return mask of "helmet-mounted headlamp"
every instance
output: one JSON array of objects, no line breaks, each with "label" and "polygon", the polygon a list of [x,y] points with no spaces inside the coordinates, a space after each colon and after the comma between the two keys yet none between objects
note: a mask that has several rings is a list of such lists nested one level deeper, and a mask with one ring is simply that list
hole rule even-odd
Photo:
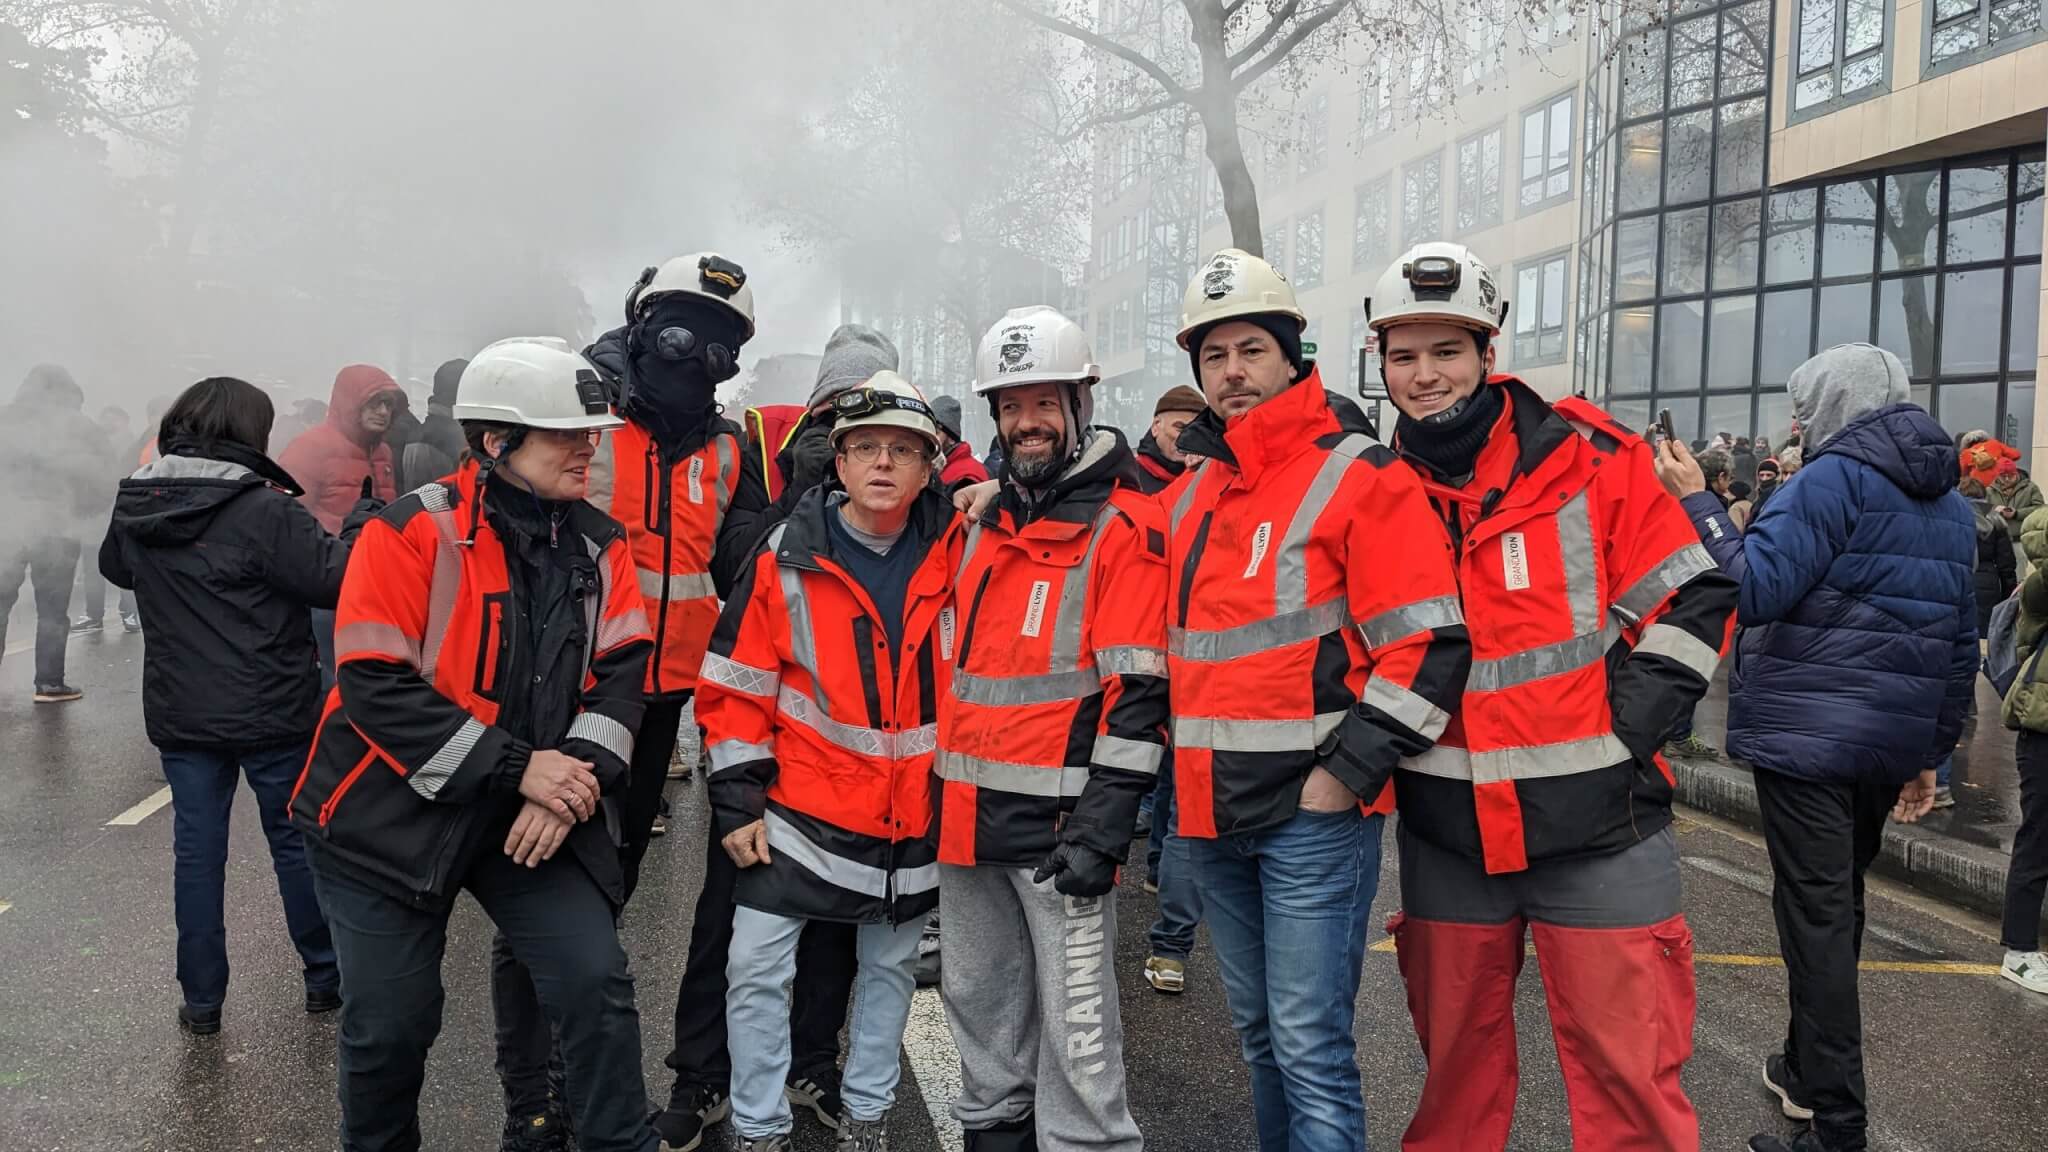
[{"label": "helmet-mounted headlamp", "polygon": [[937,423],[936,417],[931,408],[919,399],[873,388],[862,387],[840,393],[833,401],[833,414],[836,422],[869,416],[887,409],[896,409],[920,414]]},{"label": "helmet-mounted headlamp", "polygon": [[1459,261],[1446,256],[1428,255],[1418,257],[1403,267],[1404,274],[1409,282],[1413,296],[1418,299],[1450,300],[1461,284],[1462,270]]}]

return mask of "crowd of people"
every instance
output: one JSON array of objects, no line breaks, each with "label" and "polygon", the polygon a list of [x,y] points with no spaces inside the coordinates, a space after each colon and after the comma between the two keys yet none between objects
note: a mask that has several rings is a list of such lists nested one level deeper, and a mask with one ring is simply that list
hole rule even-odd
[{"label": "crowd of people", "polygon": [[[1392,264],[1366,303],[1396,420],[1382,431],[1320,377],[1291,285],[1260,257],[1226,248],[1196,271],[1181,310],[1191,383],[1165,391],[1138,443],[1092,418],[1099,368],[1082,326],[1045,305],[1011,309],[981,339],[972,389],[999,429],[988,469],[960,439],[960,403],[908,381],[887,338],[855,324],[832,334],[808,403],[725,413],[714,398],[755,333],[753,286],[739,263],[705,252],[650,266],[630,291],[624,324],[582,351],[548,337],[506,339],[438,370],[424,422],[386,372],[352,365],[282,441],[270,398],[239,379],[202,380],[154,418],[115,494],[97,571],[133,596],[145,642],[143,713],[175,798],[178,1020],[196,1036],[218,1032],[228,983],[222,898],[229,806],[239,774],[256,792],[311,1013],[338,1010],[342,1148],[414,1150],[452,905],[467,890],[495,924],[491,970],[507,1151],[693,1149],[728,1119],[744,1152],[787,1150],[799,1109],[835,1130],[845,1152],[885,1151],[921,945],[936,912],[943,999],[962,1067],[955,1113],[971,1151],[1138,1149],[1118,1006],[1118,874],[1151,807],[1144,888],[1159,897],[1143,979],[1178,994],[1204,921],[1251,1080],[1250,1114],[1263,1152],[1363,1151],[1367,1124],[1353,1029],[1387,815],[1396,811],[1401,911],[1389,925],[1427,1073],[1401,1145],[1412,1152],[1505,1148],[1517,1093],[1514,987],[1533,936],[1578,1148],[1698,1149],[1699,1121],[1682,1085],[1696,1002],[1666,752],[1697,752],[1690,715],[1732,648],[1728,751],[1755,769],[1791,997],[1786,1043],[1760,1063],[1796,1133],[1759,1133],[1754,1152],[1862,1150],[1867,1126],[1856,981],[1866,873],[1886,822],[1924,816],[1964,725],[1994,604],[2016,596],[2021,673],[2004,707],[2017,738],[2026,808],[2005,927],[2007,977],[2048,993],[2038,931],[2048,858],[2048,692],[2035,676],[2048,609],[2040,567],[2020,582],[2011,543],[2048,562],[2048,511],[2003,444],[1949,436],[1912,402],[1898,359],[1867,344],[1827,349],[1791,376],[1795,439],[1694,443],[1628,428],[1582,397],[1552,402],[1494,364],[1507,304],[1489,266],[1461,244],[1423,243]],[[711,824],[660,1108],[645,1096],[637,990],[616,924],[638,888],[686,715],[703,730]],[[102,515],[116,430],[85,419],[76,383],[41,368],[21,391],[41,436],[75,438],[70,472],[34,478],[46,529],[7,554],[36,581],[38,699],[64,699],[63,640],[81,520]]]}]

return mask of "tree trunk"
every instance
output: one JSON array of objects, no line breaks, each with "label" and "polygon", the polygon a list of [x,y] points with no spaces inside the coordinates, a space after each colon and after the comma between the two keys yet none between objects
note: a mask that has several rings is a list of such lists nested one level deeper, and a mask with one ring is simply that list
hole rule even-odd
[{"label": "tree trunk", "polygon": [[1183,0],[1191,18],[1191,36],[1202,62],[1202,84],[1193,102],[1203,124],[1206,153],[1217,174],[1234,245],[1254,255],[1263,256],[1263,236],[1256,189],[1244,157],[1238,125],[1236,105],[1237,91],[1232,81],[1222,4]]}]

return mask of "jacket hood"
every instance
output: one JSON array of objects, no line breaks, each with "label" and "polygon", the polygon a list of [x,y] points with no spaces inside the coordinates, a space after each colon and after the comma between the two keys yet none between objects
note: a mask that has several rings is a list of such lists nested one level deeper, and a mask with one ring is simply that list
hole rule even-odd
[{"label": "jacket hood", "polygon": [[1842,455],[1875,468],[1900,489],[1916,499],[1933,500],[1954,488],[1959,479],[1957,448],[1942,427],[1918,405],[1897,402],[1853,419],[1816,452],[1815,460],[1830,455]]},{"label": "jacket hood", "polygon": [[67,369],[57,365],[45,364],[31,368],[17,392],[16,402],[24,406],[51,409],[83,410],[84,393]]},{"label": "jacket hood", "polygon": [[352,365],[342,369],[337,375],[331,392],[327,419],[355,441],[360,439],[359,421],[362,409],[375,396],[400,391],[394,379],[382,369],[369,365]]},{"label": "jacket hood", "polygon": [[223,507],[252,488],[266,487],[267,482],[249,468],[234,462],[189,456],[167,455],[152,461],[120,484],[112,516],[112,528],[148,545],[167,546],[188,543],[200,536]]},{"label": "jacket hood", "polygon": [[1877,409],[1906,402],[1910,397],[1907,373],[1898,358],[1890,352],[1866,343],[1851,343],[1828,348],[1794,369],[1787,384],[1796,416],[1804,432],[1804,443],[1824,447],[1856,418]]},{"label": "jacket hood", "polygon": [[1175,461],[1166,456],[1152,432],[1148,431],[1141,439],[1136,449],[1138,455],[1149,460],[1168,475],[1177,476],[1183,472],[1186,466],[1183,461]]}]

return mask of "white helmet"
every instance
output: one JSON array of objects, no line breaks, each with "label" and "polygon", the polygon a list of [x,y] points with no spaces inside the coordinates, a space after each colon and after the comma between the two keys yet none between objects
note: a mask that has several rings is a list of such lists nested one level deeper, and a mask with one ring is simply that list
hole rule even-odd
[{"label": "white helmet", "polygon": [[549,337],[521,337],[494,342],[472,359],[461,375],[452,414],[457,421],[483,421],[542,429],[581,430],[616,428],[625,422],[612,413],[597,369],[565,341]]},{"label": "white helmet", "polygon": [[835,450],[846,434],[856,428],[884,426],[905,428],[917,433],[928,441],[935,456],[943,450],[939,429],[933,412],[923,396],[909,381],[893,371],[878,371],[862,384],[837,394],[832,401],[836,418],[830,438]]},{"label": "white helmet", "polygon": [[648,303],[663,294],[684,293],[705,298],[729,310],[742,322],[745,334],[743,339],[751,339],[755,332],[753,295],[744,268],[713,251],[672,258],[658,267],[648,267],[628,294],[627,309],[628,320],[637,320]]},{"label": "white helmet", "polygon": [[1397,259],[1380,278],[1364,305],[1368,323],[1376,332],[1399,323],[1426,321],[1448,323],[1499,336],[1509,304],[1501,295],[1491,269],[1463,244],[1438,241],[1417,245]]},{"label": "white helmet", "polygon": [[1252,315],[1275,314],[1290,316],[1305,330],[1308,320],[1299,307],[1291,284],[1265,260],[1234,247],[1218,251],[1196,274],[1184,294],[1178,344],[1187,350],[1194,332],[1223,321]]},{"label": "white helmet", "polygon": [[975,394],[984,396],[999,390],[1020,385],[1047,382],[1091,385],[1101,379],[1101,367],[1093,361],[1089,338],[1080,325],[1050,306],[1036,305],[1009,310],[981,339],[976,359]]}]

